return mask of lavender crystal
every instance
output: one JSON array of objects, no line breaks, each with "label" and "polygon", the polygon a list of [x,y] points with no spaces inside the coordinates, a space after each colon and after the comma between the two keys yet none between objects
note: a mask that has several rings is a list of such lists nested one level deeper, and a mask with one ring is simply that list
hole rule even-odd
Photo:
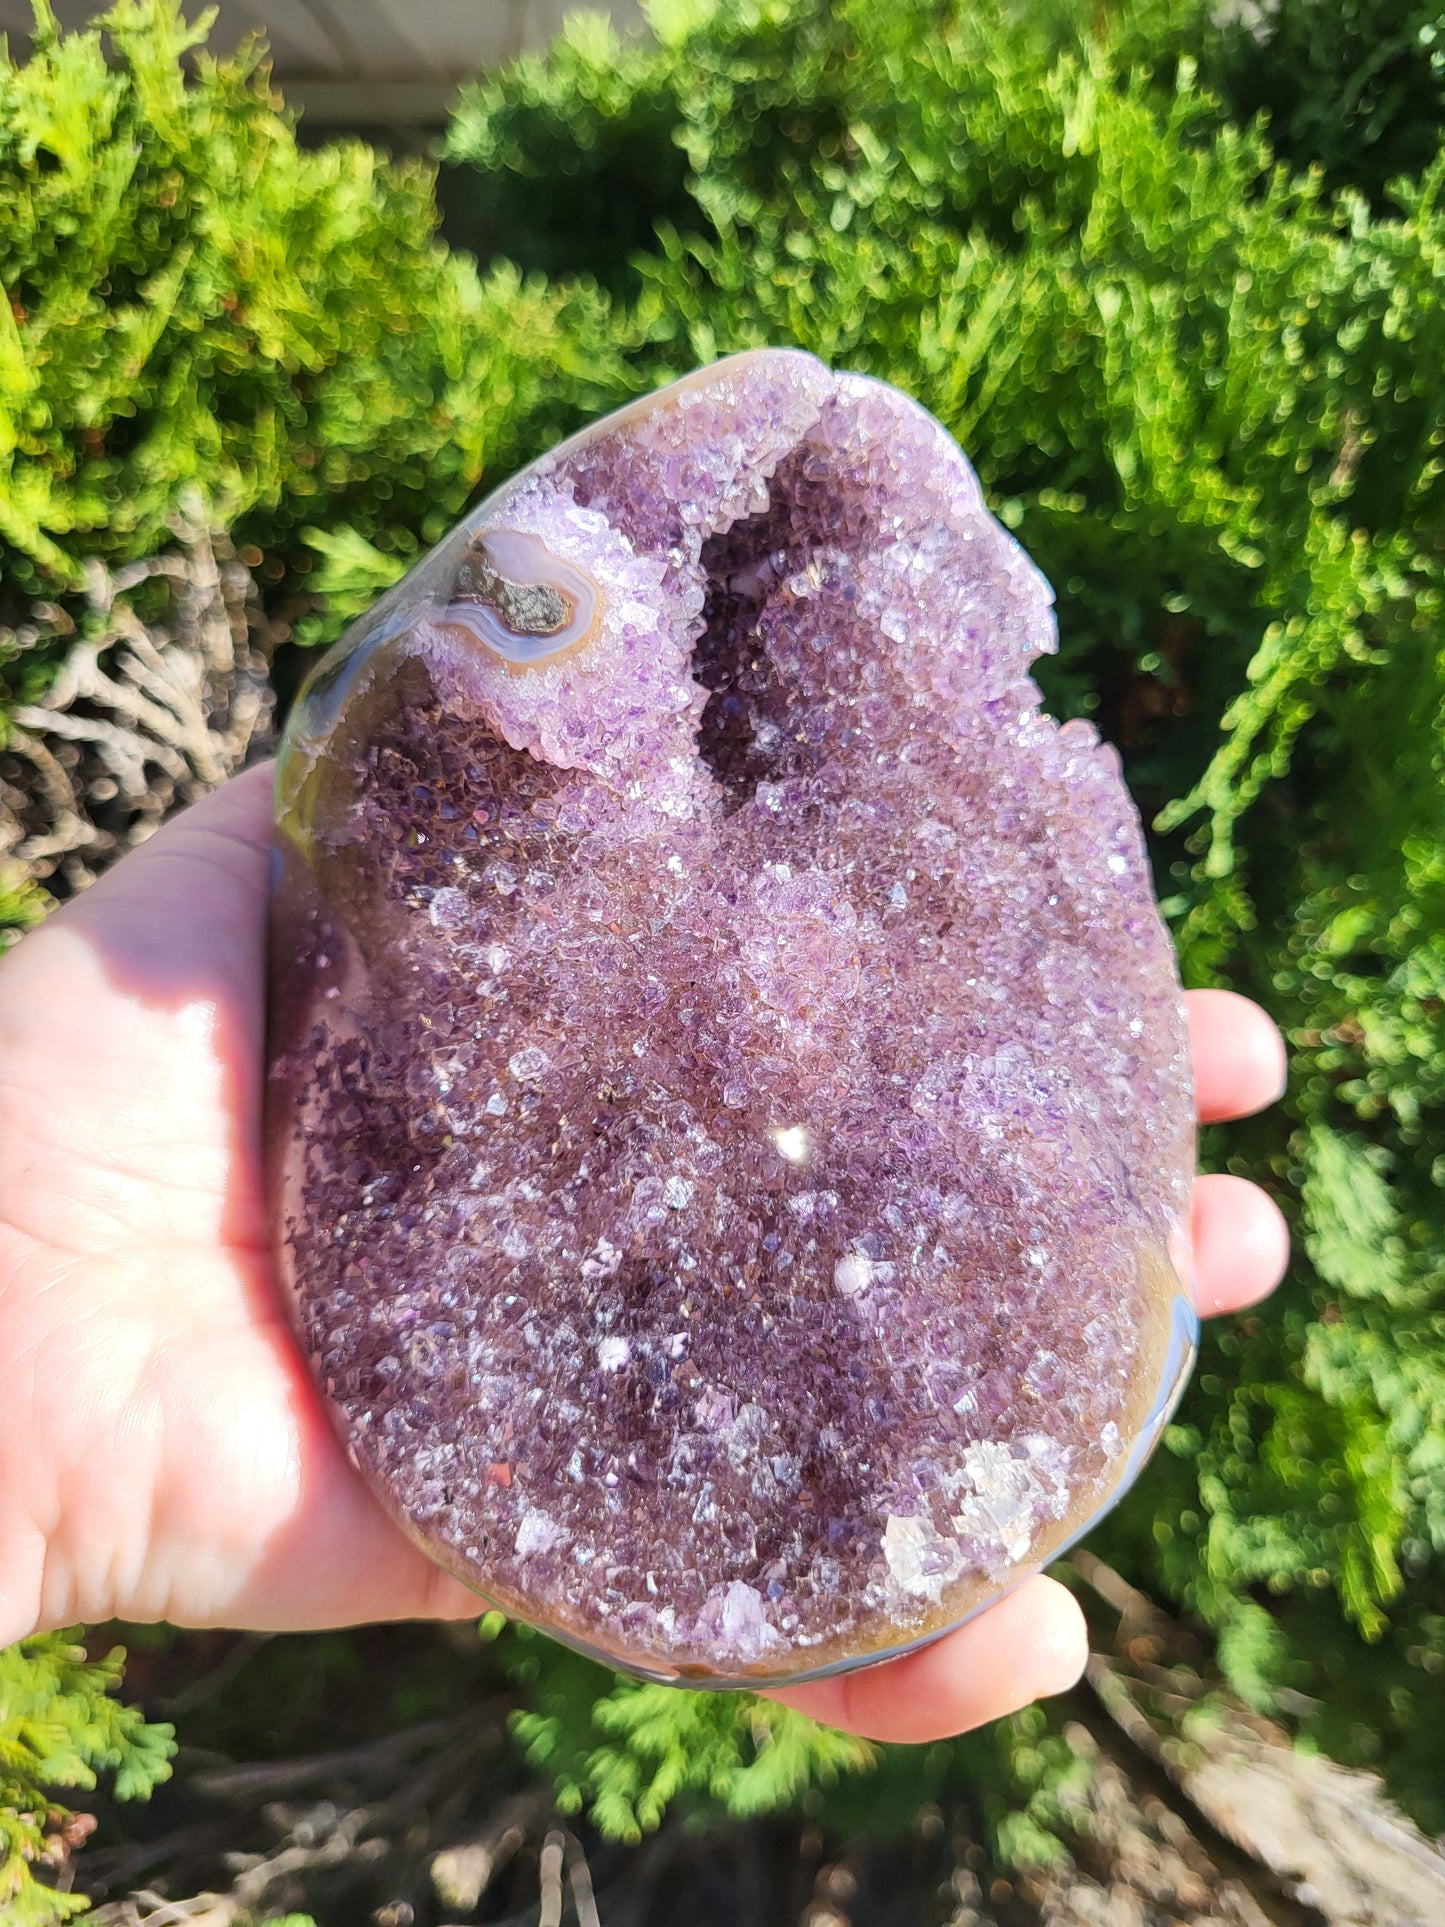
[{"label": "lavender crystal", "polygon": [[1190,1091],[1178,982],[1117,759],[1087,724],[1045,720],[1028,665],[1055,641],[1047,583],[984,508],[973,472],[941,426],[899,392],[788,351],[758,351],[693,375],[556,449],[477,509],[330,652],[296,705],[279,768],[269,1141],[281,1255],[304,1348],[354,1460],[407,1531],[489,1600],[614,1663],[656,1678],[717,1683],[794,1679],[888,1655],[933,1636],[1001,1593],[1085,1528],[1135,1474],[1180,1388],[1194,1320],[1175,1262],[1193,1160]]}]

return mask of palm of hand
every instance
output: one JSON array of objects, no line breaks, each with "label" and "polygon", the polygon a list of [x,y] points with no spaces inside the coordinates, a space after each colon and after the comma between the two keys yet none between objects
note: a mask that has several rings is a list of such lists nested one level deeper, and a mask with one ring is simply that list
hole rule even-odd
[{"label": "palm of hand", "polygon": [[[424,1558],[388,1521],[345,1458],[296,1351],[271,1270],[259,1162],[268,772],[254,771],[186,814],[18,949],[0,975],[0,1646],[38,1628],[106,1617],[298,1629],[384,1618],[475,1615],[477,1597]],[[958,1730],[1070,1683],[1083,1661],[1083,1623],[1068,1593],[1040,1576],[955,1634],[904,1660],[781,1695],[823,1718],[881,1738],[923,1739]],[[1197,1295],[1203,1312],[1237,1308],[1270,1290],[1283,1269],[1286,1243],[1277,1211],[1255,1188],[1229,1177],[1200,1180],[1194,1222]],[[1284,1064],[1277,1034],[1259,1011],[1226,993],[1197,993],[1191,1010],[1202,1116],[1239,1116],[1274,1097]]]}]

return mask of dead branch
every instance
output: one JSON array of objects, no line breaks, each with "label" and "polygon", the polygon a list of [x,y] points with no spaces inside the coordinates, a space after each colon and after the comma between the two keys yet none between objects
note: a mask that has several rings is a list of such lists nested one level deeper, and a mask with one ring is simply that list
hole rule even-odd
[{"label": "dead branch", "polygon": [[94,562],[87,572],[86,602],[78,622],[57,606],[40,602],[7,641],[21,653],[69,642],[50,687],[39,701],[13,706],[0,750],[0,861],[9,873],[63,898],[84,888],[124,850],[144,840],[170,814],[221,783],[266,749],[273,705],[265,666],[270,639],[250,573],[192,502],[175,523],[176,549],[113,572]]},{"label": "dead branch", "polygon": [[573,1901],[579,1927],[601,1927],[590,1870],[583,1846],[570,1831],[565,1838],[564,1849]]},{"label": "dead branch", "polygon": [[539,1830],[551,1809],[551,1795],[541,1787],[528,1790],[505,1802],[483,1831],[474,1837],[448,1846],[433,1856],[430,1867],[431,1884],[444,1906],[460,1915],[473,1912],[495,1878]]},{"label": "dead branch", "polygon": [[1162,1900],[1158,1876],[1171,1865],[1177,1911],[1184,1911],[1188,1886],[1202,1881],[1226,1919],[1301,1927],[1418,1927],[1445,1918],[1445,1855],[1392,1807],[1378,1779],[1298,1750],[1282,1727],[1245,1707],[1204,1659],[1199,1643],[1189,1631],[1093,1555],[1077,1550],[1069,1560],[1074,1572],[1115,1616],[1111,1637],[1099,1638],[1085,1675],[1095,1710],[1078,1694],[1074,1748],[1096,1762],[1079,1816],[1079,1833],[1108,1857],[1112,1877],[1129,1872],[1135,1886]]},{"label": "dead branch", "polygon": [[543,1844],[539,1866],[540,1910],[539,1927],[560,1927],[563,1903],[564,1834],[555,1828],[547,1834]]}]

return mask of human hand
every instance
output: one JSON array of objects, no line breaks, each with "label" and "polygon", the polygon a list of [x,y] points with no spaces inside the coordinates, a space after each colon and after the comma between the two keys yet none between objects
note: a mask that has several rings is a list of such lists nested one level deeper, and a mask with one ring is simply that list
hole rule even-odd
[{"label": "human hand", "polygon": [[[476,1616],[479,1598],[421,1554],[387,1518],[345,1456],[300,1358],[273,1272],[259,1159],[270,770],[253,770],[185,813],[17,948],[0,969],[0,1647],[34,1630],[105,1618],[296,1630],[384,1619]],[[922,1741],[958,1731],[1073,1683],[1085,1659],[1082,1617],[1068,1592],[1041,1575],[953,1634],[904,1659],[776,1695],[822,1719],[874,1737]],[[1199,1180],[1192,1219],[1200,1312],[1235,1310],[1267,1294],[1284,1271],[1287,1238],[1277,1209],[1254,1185],[1223,1175]],[[1205,1120],[1241,1116],[1273,1100],[1283,1079],[1284,1046],[1264,1013],[1231,993],[1199,992],[1189,998],[1199,1102]]]}]

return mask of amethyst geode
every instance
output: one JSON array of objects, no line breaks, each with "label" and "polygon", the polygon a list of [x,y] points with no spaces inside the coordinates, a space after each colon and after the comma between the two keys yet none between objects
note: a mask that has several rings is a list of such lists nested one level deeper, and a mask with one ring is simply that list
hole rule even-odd
[{"label": "amethyst geode", "polygon": [[1177,1265],[1194,1145],[1180,990],[1117,760],[1088,725],[1044,720],[1027,666],[1055,643],[1048,585],[983,507],[973,472],[941,426],[900,393],[789,351],[727,360],[621,412],[556,450],[480,506],[330,652],[296,705],[279,766],[270,1145],[281,1253],[304,1348],[356,1462],[408,1532],[491,1601],[592,1652],[654,1678],[714,1683],[793,1679],[887,1655],[939,1633],[1035,1569],[1097,1516],[1136,1472],[1181,1385],[1195,1324]]}]

